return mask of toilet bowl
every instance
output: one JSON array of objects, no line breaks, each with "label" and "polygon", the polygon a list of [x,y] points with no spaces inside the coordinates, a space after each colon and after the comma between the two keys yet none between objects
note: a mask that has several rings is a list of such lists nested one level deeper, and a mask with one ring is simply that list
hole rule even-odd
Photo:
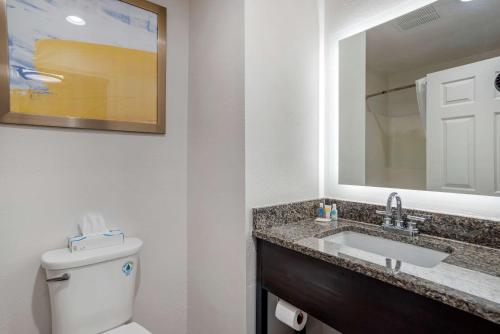
[{"label": "toilet bowl", "polygon": [[72,252],[67,248],[52,250],[43,254],[41,259],[42,265],[46,272],[49,289],[52,318],[52,334],[94,334],[101,333],[124,334],[152,334],[139,324],[131,321],[133,314],[133,306],[136,289],[139,258],[139,252],[142,247],[142,240],[135,238],[125,238],[124,243],[120,245],[88,250]]}]

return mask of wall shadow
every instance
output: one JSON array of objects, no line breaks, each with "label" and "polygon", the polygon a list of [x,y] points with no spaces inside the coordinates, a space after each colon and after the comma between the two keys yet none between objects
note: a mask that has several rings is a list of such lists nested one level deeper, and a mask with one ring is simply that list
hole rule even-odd
[{"label": "wall shadow", "polygon": [[45,272],[43,268],[39,267],[35,279],[32,296],[32,305],[31,305],[34,322],[40,334],[51,334],[51,317],[50,302],[48,286],[47,285]]}]

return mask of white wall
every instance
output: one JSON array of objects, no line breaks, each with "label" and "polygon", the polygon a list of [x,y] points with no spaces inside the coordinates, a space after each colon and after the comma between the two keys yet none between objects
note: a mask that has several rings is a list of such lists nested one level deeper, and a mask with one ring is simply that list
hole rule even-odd
[{"label": "white wall", "polygon": [[[366,175],[365,185],[382,185],[386,184],[386,171],[388,163],[389,139],[388,141],[389,123],[387,115],[387,95],[383,95],[366,100],[366,117],[365,158]],[[367,69],[366,76],[366,90],[367,94],[373,94],[387,89],[387,80],[386,76],[373,70]]]},{"label": "white wall", "polygon": [[319,54],[318,17],[317,1],[305,0],[292,2],[285,0],[255,0],[246,2],[245,22],[246,26],[245,63],[246,133],[247,203],[258,206],[312,198],[318,196],[318,84],[319,80],[318,65]]},{"label": "white wall", "polygon": [[157,1],[168,7],[167,66],[168,78],[167,135],[147,135],[112,132],[52,129],[38,127],[0,126],[0,262],[2,269],[0,273],[0,333],[19,334],[50,333],[50,309],[45,275],[40,269],[40,256],[44,251],[65,246],[66,236],[77,232],[77,220],[88,211],[97,211],[103,214],[111,227],[121,227],[127,235],[140,237],[145,243],[141,258],[141,282],[135,306],[135,319],[154,333],[186,333],[186,214],[187,108],[188,6],[184,0]]},{"label": "white wall", "polygon": [[[354,0],[350,1],[336,0],[329,0],[326,7],[327,27],[327,92],[332,92],[327,97],[327,134],[326,141],[327,145],[326,156],[326,195],[331,197],[364,202],[382,204],[392,189],[382,188],[341,185],[338,182],[338,89],[339,85],[338,78],[339,69],[338,64],[338,40],[353,35],[432,2],[432,0],[384,0],[374,1]],[[403,203],[405,207],[421,209],[500,220],[500,198],[484,196],[477,196],[408,190],[398,190],[403,198]]]},{"label": "white wall", "polygon": [[[426,171],[425,134],[422,121],[418,109],[415,89],[408,89],[387,94],[376,96],[367,100],[368,111],[366,121],[366,185],[386,187],[396,187],[410,189],[425,189],[426,183]],[[380,92],[390,87],[397,87],[409,84],[420,78],[404,77],[395,81],[394,76],[369,70],[367,74],[367,86],[370,93]],[[347,183],[341,179],[340,183]],[[342,129],[344,123],[341,119]],[[394,75],[399,77],[399,72]],[[339,110],[344,110],[341,105]],[[360,183],[349,183],[361,185]],[[339,160],[343,160],[342,156]]]},{"label": "white wall", "polygon": [[[295,1],[283,0],[254,0],[245,2],[245,116],[246,156],[247,259],[247,333],[255,333],[255,250],[251,235],[251,208],[282,203],[315,198],[319,196],[318,116],[319,76],[319,52],[318,1],[306,0]],[[290,331],[274,320],[274,303],[270,303],[269,332],[275,334]]]},{"label": "white wall", "polygon": [[[415,88],[412,88],[390,93],[387,97],[387,101],[388,108],[387,112],[389,124],[389,164],[387,170],[387,187],[395,187],[424,190],[426,189],[426,135],[423,121],[418,109],[417,97]],[[398,87],[414,83],[420,77],[402,76],[396,75],[388,75],[388,87]]]},{"label": "white wall", "polygon": [[188,166],[188,332],[213,334],[224,333],[244,333],[246,324],[245,219],[245,167],[244,90],[244,0],[190,0],[190,71]]},{"label": "white wall", "polygon": [[339,70],[339,80],[342,84],[339,87],[339,101],[340,109],[345,111],[340,117],[340,121],[343,126],[338,129],[339,135],[342,140],[339,151],[340,160],[339,169],[339,174],[343,183],[350,184],[365,184],[365,150],[366,106],[365,100],[366,92],[366,33],[362,32],[347,39],[342,40],[339,50],[339,58],[343,65]]}]

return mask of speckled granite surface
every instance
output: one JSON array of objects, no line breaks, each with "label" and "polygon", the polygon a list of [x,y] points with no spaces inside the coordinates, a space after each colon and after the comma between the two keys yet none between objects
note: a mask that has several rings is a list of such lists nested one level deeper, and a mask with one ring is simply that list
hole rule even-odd
[{"label": "speckled granite surface", "polygon": [[[321,200],[314,200],[267,208],[254,209],[254,236],[313,257],[357,272],[436,300],[479,316],[496,323],[500,324],[500,249],[491,248],[482,245],[493,245],[499,248],[500,240],[498,231],[500,223],[432,213],[431,223],[418,225],[422,233],[416,240],[386,232],[376,225],[380,223],[381,218],[369,212],[383,207],[351,202],[336,201],[340,217],[348,217],[353,220],[341,219],[336,223],[316,223],[312,218]],[[426,268],[402,261],[400,270],[396,272],[394,268],[396,260],[391,258],[392,267],[387,267],[386,257],[322,240],[322,238],[344,231],[351,231],[390,239],[451,254],[442,262],[431,268]],[[407,210],[407,213],[418,215],[425,214],[419,211]],[[481,245],[460,241],[460,239],[468,241],[479,240]],[[494,241],[486,240],[488,231],[492,233],[489,237]],[[457,240],[449,240],[455,236]],[[480,225],[486,222],[486,227]],[[367,223],[360,222],[366,219]],[[474,228],[482,230],[477,232]]]},{"label": "speckled granite surface", "polygon": [[[466,217],[442,214],[409,209],[404,209],[404,213],[417,216],[427,215],[430,219],[424,223],[418,223],[419,230],[423,233],[440,237],[458,240],[490,247],[500,248],[500,222]],[[253,211],[254,228],[259,228],[288,223],[314,217],[317,209],[321,200],[320,199],[255,209]],[[384,210],[385,207],[376,205],[330,199],[326,199],[326,203],[337,203],[338,214],[340,218],[380,225],[382,222],[382,218],[374,213],[377,210]]]},{"label": "speckled granite surface", "polygon": [[303,220],[309,218],[314,217],[321,201],[319,200],[312,200],[279,205],[253,209],[253,224],[254,228],[270,227],[276,225],[286,224],[291,222]]},{"label": "speckled granite surface", "polygon": [[[436,300],[479,316],[496,323],[500,324],[500,250],[432,236],[424,235],[419,236],[417,241],[401,236],[396,236],[383,231],[378,226],[340,219],[336,224],[320,224],[311,219],[268,227],[256,228],[253,232],[253,236],[368,276]],[[386,265],[386,258],[378,255],[324,241],[321,238],[345,231],[351,231],[393,239],[444,252],[451,253],[444,261],[429,269],[402,261],[399,273],[394,272],[395,259],[390,270]]]}]

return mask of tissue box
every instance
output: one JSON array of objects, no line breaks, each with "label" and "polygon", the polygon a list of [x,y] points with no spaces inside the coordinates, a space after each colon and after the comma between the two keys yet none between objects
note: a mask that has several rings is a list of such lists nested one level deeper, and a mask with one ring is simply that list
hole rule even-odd
[{"label": "tissue box", "polygon": [[93,249],[112,246],[121,245],[124,241],[124,233],[120,230],[113,230],[106,232],[97,234],[77,236],[68,237],[68,247],[71,252]]}]

